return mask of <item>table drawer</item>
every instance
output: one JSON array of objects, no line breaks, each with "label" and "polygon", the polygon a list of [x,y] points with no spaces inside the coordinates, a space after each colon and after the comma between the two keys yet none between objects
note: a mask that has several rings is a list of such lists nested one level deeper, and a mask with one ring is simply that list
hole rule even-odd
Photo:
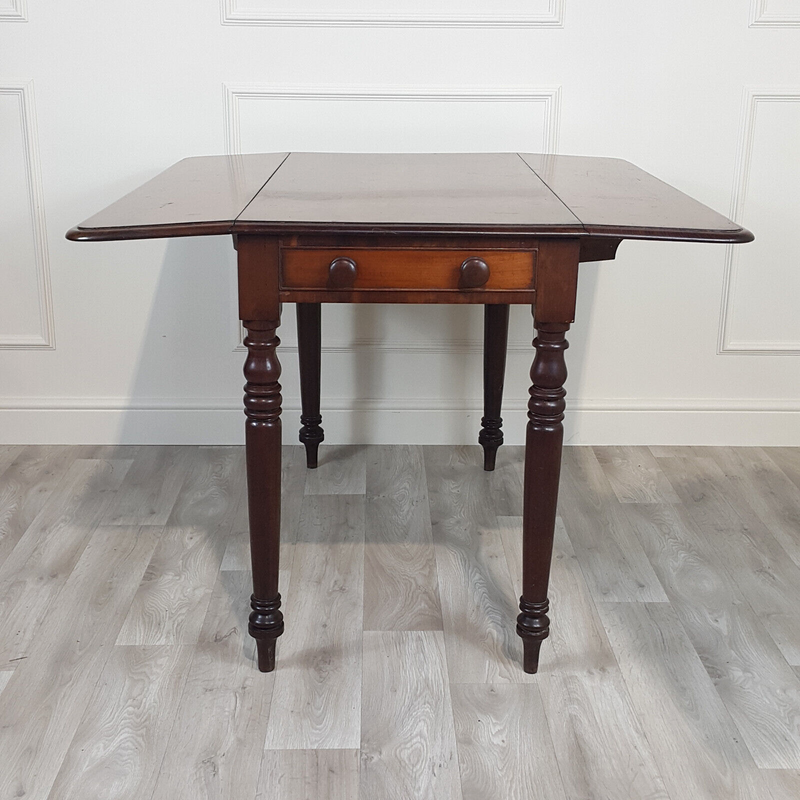
[{"label": "table drawer", "polygon": [[461,250],[433,248],[413,249],[369,248],[285,248],[281,255],[281,284],[284,289],[337,291],[386,290],[507,291],[531,290],[534,286],[536,250],[483,249],[477,250]]}]

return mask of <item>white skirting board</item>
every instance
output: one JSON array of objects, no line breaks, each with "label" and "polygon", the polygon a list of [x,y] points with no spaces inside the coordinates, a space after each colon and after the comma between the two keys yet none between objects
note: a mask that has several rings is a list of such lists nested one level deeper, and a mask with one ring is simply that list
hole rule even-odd
[{"label": "white skirting board", "polygon": [[[26,398],[24,402],[6,399],[0,407],[0,444],[241,444],[244,440],[244,415],[234,400],[189,403],[178,401],[127,402],[116,399],[75,399],[45,403]],[[567,444],[586,445],[800,446],[800,404],[783,402],[691,400],[676,402],[613,400],[568,402],[564,436]],[[479,400],[453,406],[428,401],[406,404],[383,400],[362,400],[351,403],[340,398],[327,402],[323,397],[322,412],[327,443],[476,444],[482,410]],[[503,420],[506,444],[523,444],[526,420],[524,399],[508,399],[504,404]],[[283,411],[284,443],[296,443],[299,426],[299,400],[287,399]]]}]

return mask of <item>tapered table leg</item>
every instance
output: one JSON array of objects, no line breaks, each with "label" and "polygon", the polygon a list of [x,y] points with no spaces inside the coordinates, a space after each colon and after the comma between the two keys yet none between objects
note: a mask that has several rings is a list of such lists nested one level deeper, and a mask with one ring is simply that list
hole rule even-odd
[{"label": "tapered table leg", "polygon": [[481,430],[479,434],[479,441],[484,451],[484,469],[488,471],[494,470],[497,450],[503,441],[501,412],[507,348],[509,309],[508,304],[487,304],[484,308],[484,415],[481,420]]},{"label": "tapered table leg", "polygon": [[523,593],[520,599],[520,613],[517,619],[517,631],[523,640],[525,673],[537,673],[541,643],[549,635],[548,600],[547,595],[554,535],[560,471],[565,403],[564,385],[567,375],[564,352],[568,346],[565,336],[569,323],[536,323],[537,336],[533,342],[536,352],[532,367],[525,456],[523,524]]},{"label": "tapered table leg", "polygon": [[246,447],[247,479],[253,586],[248,631],[257,641],[259,671],[266,672],[274,670],[276,641],[284,629],[283,615],[280,610],[281,600],[278,590],[280,532],[281,472],[281,387],[278,381],[281,369],[276,350],[280,342],[275,332],[280,320],[272,322],[258,321],[243,321],[248,333],[244,341],[248,354],[244,369],[246,379],[244,401],[246,420]]},{"label": "tapered table leg", "polygon": [[300,374],[301,408],[301,428],[299,434],[300,441],[305,445],[308,468],[316,468],[318,464],[318,446],[324,439],[324,432],[321,426],[322,418],[320,412],[321,333],[321,303],[297,303],[296,308],[297,315],[298,351]]}]

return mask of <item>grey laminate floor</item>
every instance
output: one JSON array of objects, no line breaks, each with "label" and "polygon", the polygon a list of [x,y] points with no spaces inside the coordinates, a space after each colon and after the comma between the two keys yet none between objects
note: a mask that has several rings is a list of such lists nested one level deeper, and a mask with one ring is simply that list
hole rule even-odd
[{"label": "grey laminate floor", "polygon": [[570,448],[565,453],[551,591],[552,629],[537,676],[524,675],[514,621],[520,586],[521,448],[501,448],[496,473],[483,473],[479,447],[323,447],[319,471],[306,473],[300,447],[285,448],[282,585],[286,623],[275,674],[258,674],[246,626],[250,586],[242,448],[156,447],[0,447],[0,799],[262,800],[639,800],[770,799],[800,798],[800,449]]}]

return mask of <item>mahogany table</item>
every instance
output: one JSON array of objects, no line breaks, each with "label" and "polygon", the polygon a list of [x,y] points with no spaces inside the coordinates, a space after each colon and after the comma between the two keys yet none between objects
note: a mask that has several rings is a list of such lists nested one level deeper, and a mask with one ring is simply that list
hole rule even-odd
[{"label": "mahogany table", "polygon": [[253,578],[249,632],[257,641],[259,670],[275,669],[275,645],[284,628],[278,582],[281,483],[281,400],[277,351],[282,301],[297,303],[302,396],[301,439],[306,445],[308,466],[313,468],[322,434],[319,406],[320,303],[468,303],[485,305],[485,410],[480,438],[489,470],[502,439],[500,414],[509,304],[531,304],[536,332],[526,435],[523,525],[523,589],[516,629],[523,642],[525,672],[537,672],[540,645],[549,633],[547,592],[555,521],[563,434],[566,333],[574,319],[579,263],[612,259],[622,239],[640,239],[736,243],[752,241],[752,233],[627,162],[615,159],[521,154],[276,154],[190,158],[182,161],[66,234],[72,240],[107,240],[231,234],[238,253],[239,312],[247,332],[244,395],[248,495]]}]

